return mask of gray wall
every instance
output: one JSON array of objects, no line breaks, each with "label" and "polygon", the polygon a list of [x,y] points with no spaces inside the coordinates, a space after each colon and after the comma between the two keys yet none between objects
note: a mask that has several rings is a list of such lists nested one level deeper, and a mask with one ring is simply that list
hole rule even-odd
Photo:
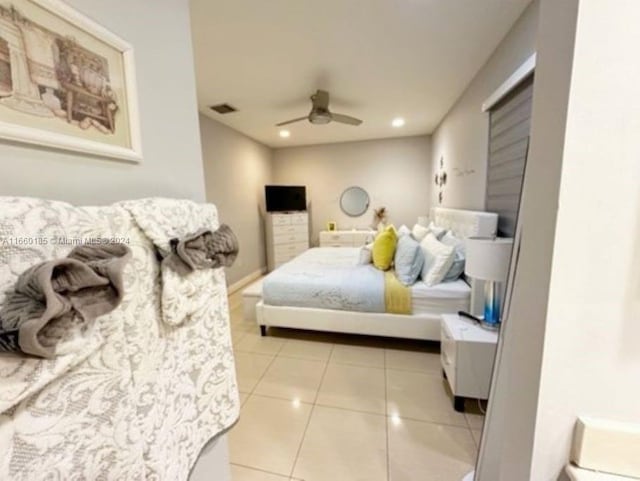
[{"label": "gray wall", "polygon": [[[489,114],[481,112],[481,105],[535,50],[539,1],[535,0],[524,12],[442,121],[432,135],[433,174],[439,171],[439,162],[442,157],[448,180],[443,192],[443,206],[454,208],[485,210],[489,118]],[[433,205],[438,205],[438,189],[433,187],[431,199]]]},{"label": "gray wall", "polygon": [[[420,215],[427,215],[429,210],[430,178],[430,154],[431,142],[429,136],[409,137],[286,148],[274,150],[274,182],[281,184],[298,184],[307,186],[307,200],[310,204],[312,231],[312,243],[317,245],[319,231],[324,230],[328,221],[336,221],[339,229],[366,228],[372,223],[373,209],[385,205],[389,214],[389,220],[398,227],[402,224],[412,226]],[[368,192],[371,200],[369,209],[363,216],[356,218],[349,217],[342,213],[339,205],[340,195],[344,189],[354,185],[361,186]]]},{"label": "gray wall", "polygon": [[205,196],[197,114],[194,71],[187,0],[156,0],[152,2],[144,0],[66,0],[73,6],[133,45],[135,54],[144,160],[141,164],[136,164],[89,157],[69,152],[47,150],[0,142],[0,195],[35,196],[69,201],[78,204],[102,204],[122,199],[158,195],[203,200]]},{"label": "gray wall", "polygon": [[264,185],[272,181],[272,153],[271,149],[224,125],[200,114],[200,127],[202,142],[207,200],[214,203],[218,208],[221,221],[229,224],[239,238],[240,252],[234,265],[227,270],[227,281],[232,284],[266,266],[264,224],[261,213],[264,209]]}]

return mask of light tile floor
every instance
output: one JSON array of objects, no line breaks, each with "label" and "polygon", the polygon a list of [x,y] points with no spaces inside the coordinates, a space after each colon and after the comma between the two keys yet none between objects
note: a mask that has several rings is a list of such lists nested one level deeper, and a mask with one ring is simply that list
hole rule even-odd
[{"label": "light tile floor", "polygon": [[236,366],[242,404],[240,420],[229,434],[233,481],[457,481],[473,468],[484,418],[474,403],[467,401],[467,414],[454,412],[448,387],[442,377],[437,343],[430,343],[279,329],[271,329],[267,337],[261,337],[256,323],[243,321],[240,292],[229,297]]}]

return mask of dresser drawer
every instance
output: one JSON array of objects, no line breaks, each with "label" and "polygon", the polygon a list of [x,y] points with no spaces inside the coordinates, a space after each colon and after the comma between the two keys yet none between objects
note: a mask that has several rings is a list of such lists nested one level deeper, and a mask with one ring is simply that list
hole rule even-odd
[{"label": "dresser drawer", "polygon": [[300,242],[283,244],[274,246],[274,250],[275,258],[285,257],[289,255],[295,256],[303,252],[308,249],[308,242]]},{"label": "dresser drawer", "polygon": [[443,324],[441,327],[441,363],[447,377],[450,386],[453,392],[456,393],[456,367],[457,349],[455,340]]},{"label": "dresser drawer", "polygon": [[353,237],[351,233],[327,232],[321,232],[320,237],[320,242],[322,246],[353,246]]},{"label": "dresser drawer", "polygon": [[330,242],[338,242],[344,244],[351,244],[353,243],[351,234],[344,234],[338,233],[328,232],[323,234],[323,240]]},{"label": "dresser drawer", "polygon": [[274,236],[289,234],[303,234],[307,239],[308,233],[308,226],[303,224],[289,224],[285,225],[274,226],[273,232]]},{"label": "dresser drawer", "polygon": [[292,224],[292,217],[291,215],[281,214],[272,214],[271,217],[271,221],[273,226],[279,226],[288,225]]},{"label": "dresser drawer", "polygon": [[274,234],[273,239],[276,246],[283,244],[292,243],[302,243],[307,241],[308,237],[306,230],[303,230],[301,233],[299,230],[293,229],[293,231],[283,233],[279,230]]},{"label": "dresser drawer", "polygon": [[303,225],[307,225],[308,223],[308,214],[306,213],[298,213],[296,214],[290,214],[289,217],[291,218],[291,222],[292,224]]}]

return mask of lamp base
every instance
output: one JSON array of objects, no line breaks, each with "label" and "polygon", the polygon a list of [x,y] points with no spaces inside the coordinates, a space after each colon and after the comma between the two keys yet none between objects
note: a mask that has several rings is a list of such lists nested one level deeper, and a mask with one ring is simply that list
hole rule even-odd
[{"label": "lamp base", "polygon": [[491,331],[499,331],[500,327],[500,323],[486,322],[482,319],[480,325],[480,327],[486,330]]},{"label": "lamp base", "polygon": [[485,281],[485,288],[484,317],[482,327],[488,329],[497,330],[499,326],[501,314],[501,288],[500,284],[494,281]]}]

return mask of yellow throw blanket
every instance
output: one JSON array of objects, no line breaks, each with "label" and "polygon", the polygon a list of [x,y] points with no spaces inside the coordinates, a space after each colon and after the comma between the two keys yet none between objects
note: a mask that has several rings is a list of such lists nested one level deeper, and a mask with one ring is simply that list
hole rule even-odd
[{"label": "yellow throw blanket", "polygon": [[400,314],[412,314],[411,295],[410,288],[402,284],[397,278],[393,270],[385,271],[385,308],[387,313]]}]

